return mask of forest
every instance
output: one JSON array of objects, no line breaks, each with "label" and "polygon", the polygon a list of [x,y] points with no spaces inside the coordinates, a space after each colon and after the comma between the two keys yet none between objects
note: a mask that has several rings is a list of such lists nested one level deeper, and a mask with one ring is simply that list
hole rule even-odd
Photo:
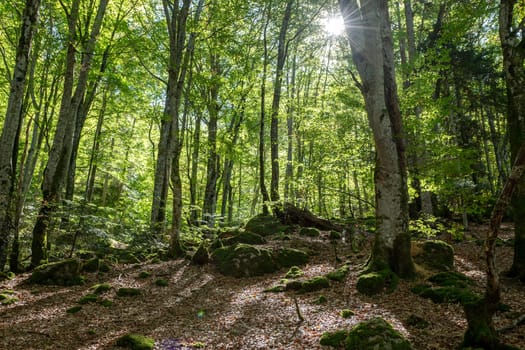
[{"label": "forest", "polygon": [[525,349],[525,71],[525,2],[521,0],[363,0],[3,0],[0,9],[0,349],[422,349]]}]

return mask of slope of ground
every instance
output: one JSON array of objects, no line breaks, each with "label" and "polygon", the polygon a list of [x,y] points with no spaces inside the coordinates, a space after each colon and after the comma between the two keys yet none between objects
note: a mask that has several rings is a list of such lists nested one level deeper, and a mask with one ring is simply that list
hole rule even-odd
[{"label": "slope of ground", "polygon": [[[186,259],[152,264],[122,265],[114,266],[111,272],[102,275],[88,274],[86,285],[71,287],[40,286],[25,284],[29,274],[23,274],[0,284],[0,290],[11,289],[19,301],[9,305],[0,305],[0,349],[116,349],[116,339],[126,333],[135,332],[154,338],[156,349],[189,349],[199,347],[210,349],[327,349],[319,345],[319,338],[323,332],[352,327],[356,323],[375,316],[382,316],[410,340],[416,349],[454,349],[460,345],[466,324],[462,308],[456,304],[436,304],[411,293],[410,289],[418,281],[402,281],[394,293],[365,298],[355,291],[357,275],[368,254],[369,247],[355,255],[345,243],[339,243],[338,254],[351,262],[350,273],[343,282],[332,282],[329,289],[307,294],[283,293],[264,293],[263,290],[276,284],[284,277],[286,270],[260,277],[240,279],[222,276],[210,265],[202,267],[192,266]],[[478,291],[484,287],[484,268],[482,248],[473,242],[455,243],[457,269],[476,280]],[[525,313],[525,287],[512,280],[502,279],[502,302],[510,306],[510,311],[496,315],[495,321],[497,329],[510,325],[515,317]],[[328,240],[317,239],[318,254],[303,269],[308,277],[324,274],[337,267],[333,249]],[[79,299],[90,292],[90,285],[107,281],[114,288],[102,296],[114,302],[108,308],[94,302],[84,305],[78,313],[70,314],[65,311],[78,303]],[[504,341],[517,347],[525,347],[525,324],[501,334]],[[498,247],[498,265],[503,270],[509,268],[512,257],[512,247]],[[117,297],[115,291],[122,286],[140,288],[143,292],[139,297]],[[430,323],[427,328],[421,329],[409,326],[406,321],[412,314],[421,317]],[[356,314],[349,318],[340,317],[341,309],[351,309]],[[155,281],[160,278],[168,280],[168,287],[158,286]],[[328,300],[321,305],[315,302],[322,293]],[[146,278],[137,278],[143,270],[152,274]],[[300,323],[294,298],[304,319]]]}]

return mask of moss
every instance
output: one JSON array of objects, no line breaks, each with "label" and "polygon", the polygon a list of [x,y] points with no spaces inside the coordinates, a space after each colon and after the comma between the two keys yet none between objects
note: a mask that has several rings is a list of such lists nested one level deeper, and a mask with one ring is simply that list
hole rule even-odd
[{"label": "moss", "polygon": [[94,294],[88,294],[83,296],[79,299],[78,303],[82,305],[95,302],[98,300],[98,296]]},{"label": "moss", "polygon": [[166,279],[159,278],[161,279],[157,279],[155,282],[156,285],[162,287],[166,287],[170,284],[169,283]]},{"label": "moss", "polygon": [[359,323],[348,332],[348,335],[345,340],[345,349],[374,350],[385,350],[389,349],[396,350],[412,350],[412,347],[408,341],[402,337],[400,333],[394,330],[390,324],[381,318],[377,317],[364,322]]},{"label": "moss", "polygon": [[284,292],[285,290],[285,286],[281,285],[277,285],[263,290],[263,292],[267,292],[274,293]]},{"label": "moss", "polygon": [[329,235],[329,239],[332,240],[340,240],[342,238],[342,234],[340,232],[332,230],[333,231],[330,231]]},{"label": "moss", "polygon": [[117,296],[122,297],[128,297],[140,295],[142,294],[141,290],[136,288],[119,288],[117,291]]},{"label": "moss", "polygon": [[72,314],[74,314],[78,312],[82,309],[82,306],[78,305],[67,309],[66,312]]},{"label": "moss", "polygon": [[275,253],[275,257],[278,264],[283,267],[289,267],[303,265],[307,263],[309,258],[308,254],[301,250],[290,248],[281,248]]},{"label": "moss", "polygon": [[317,276],[310,279],[303,282],[302,281],[301,287],[299,290],[300,293],[306,293],[320,290],[325,288],[329,288],[330,286],[329,282],[327,278],[323,276]]},{"label": "moss", "polygon": [[15,278],[16,277],[15,273],[11,271],[7,272],[4,272],[0,271],[0,281],[6,279],[11,280]]},{"label": "moss", "polygon": [[424,290],[417,294],[421,296],[421,297],[430,299],[436,303],[454,303],[458,302],[462,304],[469,303],[477,301],[480,297],[474,293],[467,289],[450,286],[446,286],[444,287],[431,287]]},{"label": "moss", "polygon": [[261,214],[254,217],[249,220],[244,227],[246,231],[249,231],[258,234],[262,236],[268,236],[273,234],[277,234],[285,231],[288,227],[281,224],[281,222],[276,218],[272,216],[266,215]]},{"label": "moss", "polygon": [[302,270],[297,266],[292,266],[287,273],[286,272],[285,278],[289,278],[293,279],[301,277],[304,275],[304,271]]},{"label": "moss", "polygon": [[267,240],[259,234],[249,231],[239,231],[238,233],[230,237],[223,239],[222,240],[223,245],[234,245],[239,243],[252,244],[252,245],[265,244]]},{"label": "moss", "polygon": [[18,298],[11,295],[13,294],[9,293],[5,293],[5,290],[4,292],[0,294],[0,301],[2,305],[9,305],[14,303],[18,301]]},{"label": "moss", "polygon": [[151,276],[151,273],[146,271],[141,271],[138,275],[137,277],[141,279],[143,279],[147,278]]},{"label": "moss", "polygon": [[314,301],[314,304],[324,304],[328,302],[327,298],[325,297],[327,296],[321,295]]},{"label": "moss", "polygon": [[99,272],[105,273],[110,271],[110,266],[104,261],[100,261],[99,264]]},{"label": "moss", "polygon": [[452,272],[442,272],[434,275],[428,278],[428,281],[443,287],[447,286],[451,286],[459,288],[467,288],[468,286],[473,284],[473,281],[465,275],[458,272],[450,271]]},{"label": "moss", "polygon": [[312,237],[318,237],[320,236],[320,232],[317,228],[309,227],[302,227],[299,232],[299,235],[303,236]]},{"label": "moss", "polygon": [[355,314],[354,312],[348,309],[345,309],[341,310],[339,314],[340,314],[341,317],[345,318],[349,318]]},{"label": "moss", "polygon": [[206,346],[206,344],[202,342],[194,342],[190,345],[194,348],[205,348]]},{"label": "moss", "polygon": [[396,287],[398,282],[398,277],[391,270],[386,269],[376,272],[372,272],[361,275],[358,280],[356,287],[359,292],[365,295],[370,296],[380,293],[386,290],[389,292],[393,291]]},{"label": "moss", "polygon": [[154,343],[155,343],[154,339],[146,337],[142,335],[136,334],[127,334],[117,339],[117,345],[121,347],[126,347],[132,350],[149,350],[154,348]]},{"label": "moss", "polygon": [[429,322],[424,319],[423,318],[413,314],[407,318],[406,322],[406,325],[419,329],[423,329],[428,327],[430,325]]},{"label": "moss", "polygon": [[278,267],[273,258],[272,253],[269,249],[255,247],[251,245],[243,244],[238,244],[234,246],[223,247],[214,251],[212,255],[213,260],[220,272],[226,275],[237,277],[244,277],[257,276],[276,271]]},{"label": "moss", "polygon": [[341,282],[347,275],[349,271],[349,266],[350,265],[346,264],[337,269],[333,271],[332,271],[325,275],[328,279]]},{"label": "moss", "polygon": [[331,332],[324,332],[321,337],[320,340],[320,344],[326,346],[331,346],[337,348],[341,348],[348,334],[348,331],[344,330],[337,330],[339,331]]},{"label": "moss", "polygon": [[60,261],[42,265],[35,268],[29,280],[30,283],[49,285],[64,285],[62,286],[80,285],[84,283],[84,279],[80,274],[80,261],[77,259],[68,259],[66,260]]},{"label": "moss", "polygon": [[95,258],[92,258],[83,262],[82,265],[82,271],[87,272],[96,272],[99,270],[100,262],[98,257],[93,257]]},{"label": "moss", "polygon": [[94,294],[101,294],[108,291],[112,289],[112,287],[110,284],[106,283],[101,283],[103,284],[97,284],[92,286],[90,289],[92,289]]},{"label": "moss", "polygon": [[113,301],[112,301],[108,299],[102,299],[98,301],[99,304],[105,307],[111,307],[113,305]]},{"label": "moss", "polygon": [[443,241],[437,240],[428,240],[430,241],[416,242],[416,249],[413,249],[414,254],[413,255],[414,262],[433,270],[444,271],[451,271],[454,267],[454,251],[451,245]]},{"label": "moss", "polygon": [[294,280],[292,281],[290,281],[285,284],[285,290],[293,290],[297,291],[301,289],[304,281]]}]

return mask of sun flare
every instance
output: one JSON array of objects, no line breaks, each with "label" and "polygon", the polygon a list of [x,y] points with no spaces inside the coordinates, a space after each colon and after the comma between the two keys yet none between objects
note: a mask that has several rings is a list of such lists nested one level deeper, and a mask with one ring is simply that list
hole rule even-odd
[{"label": "sun flare", "polygon": [[324,19],[323,23],[325,32],[330,36],[337,36],[342,35],[345,29],[344,21],[342,17],[340,16],[332,16]]}]

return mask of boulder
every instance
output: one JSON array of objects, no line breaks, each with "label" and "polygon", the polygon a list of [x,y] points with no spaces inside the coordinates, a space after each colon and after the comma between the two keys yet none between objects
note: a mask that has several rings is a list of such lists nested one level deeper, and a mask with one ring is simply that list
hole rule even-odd
[{"label": "boulder", "polygon": [[412,243],[412,256],[415,263],[423,266],[431,270],[442,271],[449,271],[454,269],[454,251],[451,245],[443,241],[437,240],[431,240],[427,241],[418,241]]},{"label": "boulder", "polygon": [[303,236],[312,237],[318,237],[320,236],[320,232],[317,228],[311,227],[302,227],[299,232],[299,235]]},{"label": "boulder", "polygon": [[84,283],[84,279],[80,276],[81,266],[81,261],[75,258],[65,260],[42,265],[35,268],[29,280],[30,283],[49,285],[60,285],[64,286],[79,285]]},{"label": "boulder", "polygon": [[261,214],[254,217],[249,220],[244,227],[246,231],[249,231],[258,234],[262,236],[266,236],[283,232],[289,227],[282,225],[279,219],[269,215],[265,215]]},{"label": "boulder", "polygon": [[246,244],[241,243],[233,246],[222,247],[215,250],[212,255],[212,259],[218,269],[222,274],[237,277],[245,277],[258,276],[267,273],[275,272],[279,268],[278,264],[274,261],[271,250],[265,248],[261,248]]},{"label": "boulder", "polygon": [[307,263],[309,257],[307,253],[301,250],[290,248],[282,248],[274,252],[275,259],[280,267],[289,267],[303,265]]},{"label": "boulder", "polygon": [[364,274],[360,276],[357,282],[356,289],[361,293],[365,295],[370,296],[380,293],[386,290],[388,291],[392,291],[397,287],[398,277],[391,271],[387,269],[376,272],[373,272]]}]

